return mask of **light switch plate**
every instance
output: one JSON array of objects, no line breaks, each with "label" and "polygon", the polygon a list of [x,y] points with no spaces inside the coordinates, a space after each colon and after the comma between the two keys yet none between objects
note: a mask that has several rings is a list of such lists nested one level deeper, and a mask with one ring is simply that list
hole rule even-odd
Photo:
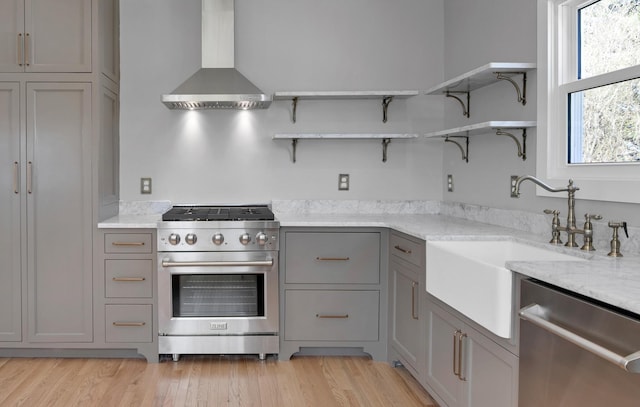
[{"label": "light switch plate", "polygon": [[447,177],[447,191],[449,192],[453,192],[454,190],[453,176],[452,174],[448,174]]},{"label": "light switch plate", "polygon": [[151,194],[152,192],[152,178],[148,177],[144,177],[140,179],[140,193],[143,194]]}]

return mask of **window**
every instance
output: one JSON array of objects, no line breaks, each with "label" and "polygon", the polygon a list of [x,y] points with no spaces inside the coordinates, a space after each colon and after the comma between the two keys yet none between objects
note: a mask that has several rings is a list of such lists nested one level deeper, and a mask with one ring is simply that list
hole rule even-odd
[{"label": "window", "polygon": [[640,202],[640,0],[538,0],[538,127],[538,175],[548,180],[566,180],[572,177],[581,188],[581,198],[628,202]]}]

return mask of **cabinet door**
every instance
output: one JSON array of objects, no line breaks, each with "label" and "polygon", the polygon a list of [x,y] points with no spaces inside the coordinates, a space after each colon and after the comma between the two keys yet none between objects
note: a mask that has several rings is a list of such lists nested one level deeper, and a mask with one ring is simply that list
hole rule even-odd
[{"label": "cabinet door", "polygon": [[29,342],[84,342],[92,340],[92,267],[91,142],[91,85],[87,83],[27,83],[27,175],[28,287],[28,298]]},{"label": "cabinet door", "polygon": [[25,0],[25,47],[24,51],[29,64],[25,67],[27,72],[91,72],[91,0]]},{"label": "cabinet door", "polygon": [[0,72],[23,72],[25,67],[22,65],[23,57],[24,23],[24,0],[2,0],[0,3]]},{"label": "cabinet door", "polygon": [[462,405],[463,389],[464,382],[453,372],[457,367],[457,361],[454,357],[457,345],[457,337],[456,333],[462,330],[463,326],[462,322],[452,316],[445,311],[431,303],[428,312],[427,345],[428,352],[427,361],[427,376],[426,381],[440,399],[450,407]]},{"label": "cabinet door", "polygon": [[517,399],[518,358],[477,331],[467,326],[464,331],[467,335],[463,348],[465,361],[463,369],[467,378],[464,405],[470,407],[517,407]]},{"label": "cabinet door", "polygon": [[0,209],[0,264],[0,341],[21,341],[21,243],[22,237],[20,200],[21,194],[19,145],[20,137],[19,84],[14,82],[0,83]]},{"label": "cabinet door", "polygon": [[391,285],[391,296],[390,300],[392,305],[391,312],[391,344],[396,351],[411,365],[407,367],[412,369],[416,375],[418,371],[420,349],[422,345],[421,336],[421,322],[419,312],[419,285],[418,280],[414,274],[400,263],[391,261],[390,265]]}]

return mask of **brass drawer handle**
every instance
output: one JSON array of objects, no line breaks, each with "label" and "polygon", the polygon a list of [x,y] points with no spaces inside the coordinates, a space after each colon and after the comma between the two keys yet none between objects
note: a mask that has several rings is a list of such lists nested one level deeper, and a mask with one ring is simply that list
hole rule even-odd
[{"label": "brass drawer handle", "polygon": [[395,248],[395,249],[402,252],[403,253],[407,254],[411,254],[413,252],[409,249],[405,249],[398,245],[397,245],[393,247]]},{"label": "brass drawer handle", "polygon": [[348,257],[316,257],[316,260],[319,261],[348,261],[351,259]]},{"label": "brass drawer handle", "polygon": [[146,280],[146,278],[142,277],[113,277],[112,280],[116,282],[141,282]]},{"label": "brass drawer handle", "polygon": [[146,244],[143,242],[112,242],[112,245],[115,246],[143,246]]},{"label": "brass drawer handle", "polygon": [[19,168],[19,164],[16,160],[14,163],[13,182],[14,192],[15,194],[19,194],[20,190],[19,191],[20,175]]},{"label": "brass drawer handle", "polygon": [[147,324],[144,322],[113,322],[113,326],[120,327],[139,327],[144,326]]},{"label": "brass drawer handle", "polygon": [[349,318],[349,314],[340,315],[322,314],[316,314],[316,318],[325,319],[345,319]]},{"label": "brass drawer handle", "polygon": [[412,319],[417,320],[419,320],[419,315],[417,315],[416,310],[416,296],[415,294],[418,283],[416,282],[412,282],[411,291],[411,315]]}]

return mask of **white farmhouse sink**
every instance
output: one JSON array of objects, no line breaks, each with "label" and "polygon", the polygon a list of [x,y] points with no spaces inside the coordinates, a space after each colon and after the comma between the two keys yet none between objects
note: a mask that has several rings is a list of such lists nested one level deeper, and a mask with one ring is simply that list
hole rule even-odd
[{"label": "white farmhouse sink", "polygon": [[504,267],[506,261],[584,261],[584,259],[569,255],[512,241],[493,241],[428,241],[426,245],[426,291],[500,337],[509,338],[511,334],[513,303],[513,283],[512,272]]}]

